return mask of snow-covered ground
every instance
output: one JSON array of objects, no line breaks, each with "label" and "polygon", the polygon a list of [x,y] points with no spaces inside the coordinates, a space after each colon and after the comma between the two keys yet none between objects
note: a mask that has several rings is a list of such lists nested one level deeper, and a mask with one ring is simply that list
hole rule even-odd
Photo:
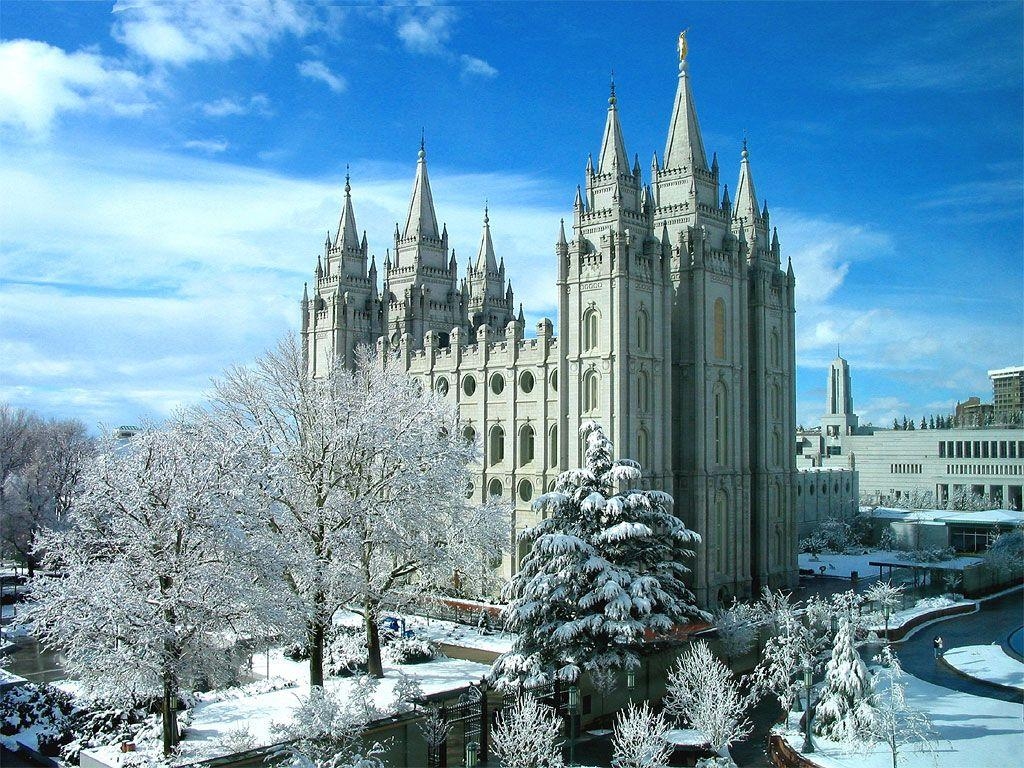
[{"label": "snow-covered ground", "polygon": [[[823,575],[849,579],[852,572],[856,571],[861,579],[879,577],[879,566],[870,566],[870,562],[884,562],[905,565],[915,564],[913,562],[900,560],[901,551],[871,550],[862,554],[845,554],[821,553],[815,556],[809,553],[799,553],[799,568],[809,569],[819,573],[823,565],[825,569]],[[980,562],[981,558],[973,557],[961,557],[942,563],[935,563],[930,565],[965,566]],[[889,574],[886,567],[883,571],[883,578]]]},{"label": "snow-covered ground", "polygon": [[965,646],[950,649],[943,654],[944,661],[966,676],[984,681],[1015,688],[1024,691],[1024,664],[1005,653],[1000,645],[985,645]]},{"label": "snow-covered ground", "polygon": [[[428,639],[436,643],[443,643],[456,646],[500,653],[511,650],[515,634],[497,631],[484,632],[477,628],[453,622],[427,618],[417,615],[389,612],[387,616],[394,616],[405,621],[406,629],[414,632],[416,636]],[[360,616],[348,611],[340,611],[335,614],[335,623],[350,626],[359,626],[363,620]]]},{"label": "snow-covered ground", "polygon": [[[974,696],[931,684],[907,674],[904,678],[907,688],[907,703],[929,715],[938,735],[932,751],[920,750],[910,744],[900,748],[898,763],[901,768],[1005,768],[1024,753],[1024,730],[1021,726],[1024,708],[1018,704]],[[814,736],[815,752],[808,758],[823,768],[890,768],[892,764],[891,752],[885,744],[874,745],[867,753],[856,752],[850,745],[838,743]],[[803,744],[803,735],[794,728],[784,734],[790,746],[799,752]]]},{"label": "snow-covered ground", "polygon": [[[942,609],[960,605],[976,605],[975,601],[964,599],[958,596],[955,600],[948,597],[934,597],[917,600],[915,605],[902,610],[891,613],[889,617],[888,626],[890,631],[901,628],[913,619]],[[873,621],[865,628],[878,632],[884,631],[885,625],[882,613],[878,612],[872,617]]]}]

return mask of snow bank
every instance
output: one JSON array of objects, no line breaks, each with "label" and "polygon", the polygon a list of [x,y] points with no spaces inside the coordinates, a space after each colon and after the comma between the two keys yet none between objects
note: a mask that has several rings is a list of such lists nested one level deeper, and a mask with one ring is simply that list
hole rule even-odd
[{"label": "snow bank", "polygon": [[943,661],[961,674],[980,681],[1024,691],[1024,664],[1005,653],[1001,646],[994,644],[958,647],[950,649],[943,654]]},{"label": "snow bank", "polygon": [[[908,704],[929,714],[938,735],[933,751],[914,751],[909,744],[900,748],[899,768],[1004,768],[1024,751],[1024,731],[1021,726],[1024,709],[1021,705],[962,693],[931,684],[907,674],[903,678],[907,686]],[[822,768],[891,768],[893,756],[885,744],[874,745],[867,753],[858,753],[848,744],[841,744],[814,736],[815,752],[807,758]],[[803,734],[792,728],[783,734],[789,746],[798,753],[803,747]]]},{"label": "snow bank", "polygon": [[[812,570],[817,574],[822,566],[826,568],[822,575],[849,579],[852,572],[856,571],[861,579],[879,577],[879,567],[870,565],[871,562],[883,562],[906,566],[914,565],[933,566],[948,566],[965,567],[980,562],[982,558],[967,556],[961,557],[939,563],[919,563],[901,560],[899,556],[907,554],[899,551],[879,550],[872,550],[861,554],[845,554],[821,553],[815,556],[809,553],[799,553],[799,568]],[[882,576],[888,576],[888,568],[884,568]]]}]

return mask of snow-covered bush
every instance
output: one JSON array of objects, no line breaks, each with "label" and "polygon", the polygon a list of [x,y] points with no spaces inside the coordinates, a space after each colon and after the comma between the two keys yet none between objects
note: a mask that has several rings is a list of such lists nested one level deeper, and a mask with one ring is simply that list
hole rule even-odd
[{"label": "snow-covered bush", "polygon": [[997,573],[1005,577],[1024,575],[1024,529],[1017,527],[1012,530],[1000,533],[995,537],[984,556],[985,563]]},{"label": "snow-covered bush", "polygon": [[563,768],[561,741],[561,722],[556,712],[551,708],[541,704],[531,695],[525,694],[520,696],[497,716],[491,735],[491,742],[494,754],[505,768]]},{"label": "snow-covered bush", "polygon": [[889,619],[894,610],[898,608],[902,602],[904,590],[903,585],[893,585],[888,581],[880,581],[874,583],[864,594],[865,599],[877,606],[878,612],[883,621],[887,636]]},{"label": "snow-covered bush", "polygon": [[245,724],[229,729],[223,732],[218,740],[217,746],[219,754],[228,755],[248,751],[260,746],[259,742]]},{"label": "snow-covered bush", "polygon": [[576,680],[582,670],[623,669],[640,665],[634,646],[648,635],[663,635],[689,617],[708,617],[694,606],[694,598],[685,584],[686,560],[694,556],[690,548],[701,539],[673,514],[673,498],[664,492],[627,488],[642,478],[640,467],[635,461],[612,458],[612,445],[596,422],[588,421],[579,430],[587,442],[586,467],[560,473],[553,492],[542,495],[533,506],[542,521],[522,532],[520,540],[531,548],[506,588],[506,627],[517,634],[512,651],[499,657],[493,672],[501,681],[522,680],[528,684],[553,679]]},{"label": "snow-covered bush", "polygon": [[385,646],[384,653],[386,659],[391,663],[397,665],[419,664],[431,661],[439,656],[439,651],[436,645],[426,638],[414,637],[397,638]]},{"label": "snow-covered bush", "polygon": [[872,714],[870,702],[872,693],[872,682],[868,671],[855,647],[853,624],[844,617],[840,622],[831,657],[826,666],[824,685],[813,713],[813,728],[816,733],[836,741],[851,741],[856,739],[858,734],[870,726]]},{"label": "snow-covered bush", "polygon": [[291,723],[274,723],[271,730],[276,741],[290,742],[281,755],[293,768],[337,768],[353,764],[381,765],[374,755],[380,751],[377,744],[365,752],[360,738],[367,722],[378,714],[371,703],[375,685],[363,676],[344,699],[341,693],[314,687],[293,713]]},{"label": "snow-covered bush", "polygon": [[951,547],[944,548],[922,549],[899,552],[897,558],[903,561],[927,563],[944,562],[956,558],[956,551]]},{"label": "snow-covered bush", "polygon": [[81,750],[125,742],[135,741],[140,731],[155,724],[155,716],[146,714],[145,710],[122,708],[97,702],[90,704],[89,708],[78,712],[71,723],[71,738],[61,749],[61,759],[71,764],[78,764]]},{"label": "snow-covered bush", "polygon": [[614,727],[612,768],[667,768],[669,759],[673,752],[673,747],[663,738],[669,727],[662,713],[655,714],[650,708],[648,702],[644,701],[639,707],[630,702],[626,710],[620,711],[616,717]]},{"label": "snow-covered bush", "polygon": [[807,553],[812,555],[812,561],[819,554],[826,550],[826,540],[816,531],[799,541],[798,545],[800,553]]},{"label": "snow-covered bush", "polygon": [[410,711],[414,708],[416,702],[420,700],[424,697],[424,692],[417,678],[416,677],[399,673],[399,678],[394,687],[394,701],[392,707],[393,710],[400,713]]},{"label": "snow-covered bush", "polygon": [[763,616],[757,607],[748,603],[739,603],[734,596],[732,606],[714,611],[713,620],[722,649],[729,663],[746,653],[754,646],[759,626],[763,620]]},{"label": "snow-covered bush", "polygon": [[44,726],[57,731],[63,731],[69,728],[77,708],[71,695],[64,691],[53,686],[26,683],[6,691],[0,699],[0,735],[10,736],[36,726]]},{"label": "snow-covered bush", "polygon": [[345,627],[333,627],[332,636],[325,648],[324,669],[325,673],[331,676],[349,676],[366,672],[368,661],[368,653],[363,632],[359,628]]}]

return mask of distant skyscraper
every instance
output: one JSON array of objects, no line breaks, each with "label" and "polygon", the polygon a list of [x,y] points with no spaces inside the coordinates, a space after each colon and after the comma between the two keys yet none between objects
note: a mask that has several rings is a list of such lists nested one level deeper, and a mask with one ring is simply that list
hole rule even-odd
[{"label": "distant skyscraper", "polygon": [[1024,413],[1024,366],[1017,366],[987,371],[993,385],[993,402],[994,416],[996,423],[1005,424],[1020,424]]},{"label": "distant skyscraper", "polygon": [[822,418],[822,429],[824,437],[837,437],[856,433],[859,421],[853,410],[853,403],[851,379],[848,362],[837,354],[837,358],[832,361],[828,376],[826,411]]}]

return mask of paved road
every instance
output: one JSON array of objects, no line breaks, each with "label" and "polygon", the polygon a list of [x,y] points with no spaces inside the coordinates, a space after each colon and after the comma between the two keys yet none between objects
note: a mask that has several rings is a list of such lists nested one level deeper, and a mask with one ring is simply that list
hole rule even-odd
[{"label": "paved road", "polygon": [[896,651],[906,671],[931,683],[974,695],[1020,703],[1024,703],[1024,694],[976,682],[955,673],[935,660],[932,645],[934,635],[941,635],[946,649],[963,646],[995,643],[1007,648],[1006,642],[1008,635],[1024,623],[1024,590],[1018,590],[1008,595],[983,602],[979,612],[942,621],[919,630],[911,638],[896,645]]}]

